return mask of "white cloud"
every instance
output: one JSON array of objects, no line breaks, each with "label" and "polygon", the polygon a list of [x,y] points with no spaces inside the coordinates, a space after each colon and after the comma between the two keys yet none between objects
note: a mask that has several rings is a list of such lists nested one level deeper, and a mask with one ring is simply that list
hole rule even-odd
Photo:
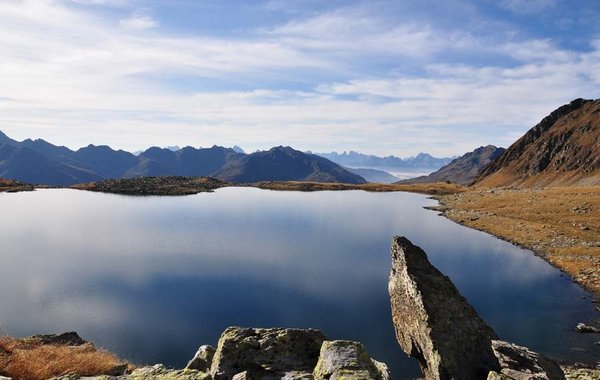
[{"label": "white cloud", "polygon": [[[39,137],[74,148],[96,142],[133,150],[153,145],[190,145],[200,146],[241,144],[249,150],[283,144],[318,151],[353,149],[371,153],[407,156],[424,150],[449,156],[489,143],[506,145],[556,107],[576,97],[596,97],[600,78],[600,44],[596,41],[589,53],[561,50],[550,40],[496,41],[461,32],[440,30],[426,23],[386,24],[364,10],[331,12],[236,38],[168,35],[160,28],[155,30],[114,28],[118,20],[103,18],[80,8],[45,0],[28,0],[0,6],[0,23],[5,27],[0,37],[0,100],[0,130],[15,138]],[[409,74],[385,69],[368,76],[356,69],[356,61],[377,64],[381,54],[393,61],[412,63],[416,69]],[[449,63],[445,56],[457,51],[472,55],[489,54],[518,64]],[[303,80],[306,74],[319,78],[301,90],[269,89],[260,78]],[[202,78],[227,81],[255,89],[209,91],[202,87]],[[184,79],[168,80],[171,75]]]},{"label": "white cloud", "polygon": [[134,30],[141,30],[150,29],[154,28],[158,26],[158,22],[149,15],[138,12],[136,12],[129,17],[120,21],[119,25],[127,29]]}]

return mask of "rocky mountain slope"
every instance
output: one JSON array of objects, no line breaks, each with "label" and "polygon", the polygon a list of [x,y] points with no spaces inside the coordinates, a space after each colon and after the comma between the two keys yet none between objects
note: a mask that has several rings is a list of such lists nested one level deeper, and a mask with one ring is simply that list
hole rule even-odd
[{"label": "rocky mountain slope", "polygon": [[232,160],[211,176],[230,182],[288,181],[335,182],[339,182],[355,184],[366,183],[365,179],[357,175],[349,172],[345,169],[329,160],[319,156],[305,153],[295,150],[290,147],[279,146],[268,151],[258,152],[247,155],[239,156],[238,159]]},{"label": "rocky mountain slope", "polygon": [[496,160],[483,169],[475,184],[482,186],[508,186],[535,187],[577,185],[593,185],[600,184],[600,99],[594,100],[577,99],[559,108],[546,117],[512,145]]},{"label": "rocky mountain slope", "polygon": [[17,180],[29,183],[61,186],[100,181],[108,179],[130,178],[152,176],[179,176],[192,177],[211,176],[231,182],[282,181],[290,180],[324,182],[343,182],[357,184],[366,182],[363,178],[347,171],[340,166],[324,158],[281,147],[274,148],[267,152],[258,152],[247,154],[233,149],[216,146],[197,149],[190,146],[174,151],[172,149],[153,147],[137,155],[105,146],[90,145],[76,151],[60,146],[56,146],[41,139],[18,142],[0,132],[0,177]]},{"label": "rocky mountain slope", "polygon": [[428,175],[396,182],[398,183],[421,183],[450,182],[465,185],[469,185],[475,180],[482,169],[492,162],[503,153],[506,149],[493,146],[492,144],[484,147],[480,147],[454,160],[450,163],[437,171]]},{"label": "rocky mountain slope", "polygon": [[345,167],[345,169],[352,173],[356,174],[362,177],[366,180],[371,183],[379,183],[388,184],[396,182],[400,179],[385,171],[376,169],[362,168],[351,168]]}]

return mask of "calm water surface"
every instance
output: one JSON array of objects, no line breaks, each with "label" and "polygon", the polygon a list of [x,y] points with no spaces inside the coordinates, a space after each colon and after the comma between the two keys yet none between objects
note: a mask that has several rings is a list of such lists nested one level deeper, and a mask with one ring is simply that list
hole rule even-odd
[{"label": "calm water surface", "polygon": [[572,332],[577,322],[598,318],[588,294],[540,259],[525,251],[485,234],[458,225],[422,207],[436,204],[424,196],[406,193],[328,192],[278,192],[241,188],[224,188],[215,192],[183,197],[131,197],[67,190],[40,190],[30,193],[0,194],[0,334],[26,335],[76,330],[85,338],[139,364],[162,363],[181,368],[201,344],[216,344],[221,331],[232,325],[264,327],[311,327],[323,330],[329,338],[363,341],[373,357],[389,364],[395,378],[411,378],[420,374],[415,363],[403,354],[395,341],[387,290],[390,263],[389,246],[393,235],[404,235],[427,251],[433,264],[450,277],[475,308],[502,338],[527,346],[556,358],[591,362],[600,356],[600,347],[593,344],[597,337]]}]

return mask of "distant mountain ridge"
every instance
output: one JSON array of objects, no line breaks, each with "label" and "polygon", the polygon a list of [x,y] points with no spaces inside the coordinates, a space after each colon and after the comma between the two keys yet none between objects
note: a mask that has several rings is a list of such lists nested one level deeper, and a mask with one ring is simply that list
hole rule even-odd
[{"label": "distant mountain ridge", "polygon": [[452,161],[453,158],[436,158],[427,153],[419,153],[417,156],[403,159],[395,156],[391,156],[381,157],[373,155],[368,155],[353,151],[340,153],[335,152],[327,153],[315,153],[318,155],[326,158],[342,166],[356,168],[395,169],[399,170],[414,169],[429,169],[432,171],[436,170]]},{"label": "distant mountain ridge", "polygon": [[560,107],[545,118],[514,143],[496,160],[483,169],[475,184],[483,186],[509,186],[534,187],[576,185],[600,185],[600,99],[595,100],[577,99]]},{"label": "distant mountain ridge", "polygon": [[454,160],[450,163],[437,171],[428,175],[396,182],[397,183],[421,183],[450,182],[465,185],[470,185],[477,177],[483,168],[498,158],[506,149],[490,145],[483,147],[480,147]]},{"label": "distant mountain ridge", "polygon": [[18,142],[0,132],[0,177],[22,181],[27,183],[53,185],[67,185],[111,179],[150,176],[187,176],[191,177],[210,176],[232,182],[279,181],[291,180],[298,181],[366,183],[365,179],[324,158],[310,154],[306,154],[288,147],[275,147],[268,151],[248,154],[233,149],[216,146],[198,149],[187,147],[174,151],[170,148],[152,147],[137,155],[121,150],[114,150],[107,146],[99,146],[91,145],[74,151],[62,146],[56,146],[41,139]]}]

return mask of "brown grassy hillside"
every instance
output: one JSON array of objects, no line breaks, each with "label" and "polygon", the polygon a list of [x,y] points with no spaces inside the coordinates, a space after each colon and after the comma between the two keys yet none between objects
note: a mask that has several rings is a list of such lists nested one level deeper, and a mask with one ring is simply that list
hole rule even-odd
[{"label": "brown grassy hillside", "polygon": [[486,186],[490,187],[503,186],[536,187],[580,185],[600,185],[600,100],[590,100],[578,99],[557,109],[539,123],[513,144],[495,161],[483,169],[476,183],[477,186]]}]

